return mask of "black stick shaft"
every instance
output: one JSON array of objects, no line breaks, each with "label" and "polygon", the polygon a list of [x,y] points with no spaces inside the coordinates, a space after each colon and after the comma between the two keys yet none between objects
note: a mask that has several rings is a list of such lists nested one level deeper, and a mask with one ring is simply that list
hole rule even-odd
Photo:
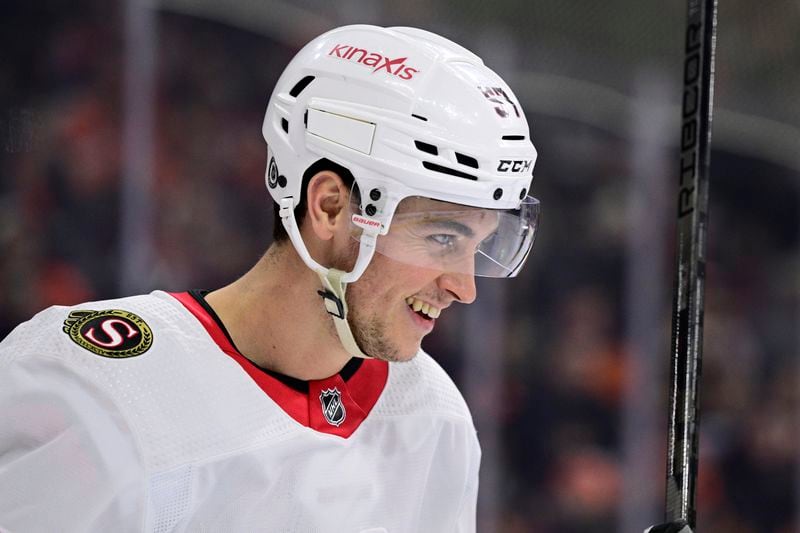
[{"label": "black stick shaft", "polygon": [[699,420],[698,387],[701,370],[709,170],[716,28],[716,0],[689,0],[685,40],[684,85],[682,106],[681,153],[677,217],[677,265],[673,309],[668,456],[667,464],[666,521],[685,519],[696,532],[695,490],[698,465],[698,426]]}]

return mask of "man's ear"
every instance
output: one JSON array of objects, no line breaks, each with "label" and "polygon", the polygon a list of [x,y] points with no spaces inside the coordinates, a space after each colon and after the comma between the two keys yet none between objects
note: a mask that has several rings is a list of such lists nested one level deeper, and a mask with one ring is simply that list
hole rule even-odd
[{"label": "man's ear", "polygon": [[337,232],[341,230],[342,224],[349,224],[348,209],[350,189],[336,172],[324,170],[314,175],[310,180],[307,189],[307,219],[317,237],[322,240],[331,240]]}]

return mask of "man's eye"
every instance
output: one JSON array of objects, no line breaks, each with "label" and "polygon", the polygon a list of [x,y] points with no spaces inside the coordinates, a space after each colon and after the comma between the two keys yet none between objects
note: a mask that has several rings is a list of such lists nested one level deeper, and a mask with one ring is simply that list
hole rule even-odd
[{"label": "man's eye", "polygon": [[442,247],[451,248],[455,246],[456,242],[456,238],[454,235],[442,234],[435,234],[427,237],[428,240]]}]

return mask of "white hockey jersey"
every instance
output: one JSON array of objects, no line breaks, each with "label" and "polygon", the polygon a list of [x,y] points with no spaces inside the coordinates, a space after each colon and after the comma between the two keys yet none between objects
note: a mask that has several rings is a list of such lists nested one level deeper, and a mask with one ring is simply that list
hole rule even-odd
[{"label": "white hockey jersey", "polygon": [[61,531],[320,532],[474,532],[480,450],[466,403],[446,373],[423,351],[408,364],[354,359],[337,376],[303,383],[259,369],[238,353],[213,313],[196,294],[155,292],[148,295],[48,309],[16,328],[0,345],[0,530],[20,533]]}]

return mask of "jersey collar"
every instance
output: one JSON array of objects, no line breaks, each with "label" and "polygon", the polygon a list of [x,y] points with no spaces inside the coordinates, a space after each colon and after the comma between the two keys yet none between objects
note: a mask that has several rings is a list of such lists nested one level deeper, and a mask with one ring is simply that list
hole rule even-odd
[{"label": "jersey collar", "polygon": [[316,431],[345,438],[349,438],[367,417],[384,389],[388,378],[388,363],[380,360],[354,358],[338,373],[325,379],[305,381],[300,380],[258,367],[238,351],[219,317],[203,298],[204,293],[196,291],[169,294],[180,302],[202,325],[222,352],[234,359],[258,386],[285,412],[297,422]]}]

